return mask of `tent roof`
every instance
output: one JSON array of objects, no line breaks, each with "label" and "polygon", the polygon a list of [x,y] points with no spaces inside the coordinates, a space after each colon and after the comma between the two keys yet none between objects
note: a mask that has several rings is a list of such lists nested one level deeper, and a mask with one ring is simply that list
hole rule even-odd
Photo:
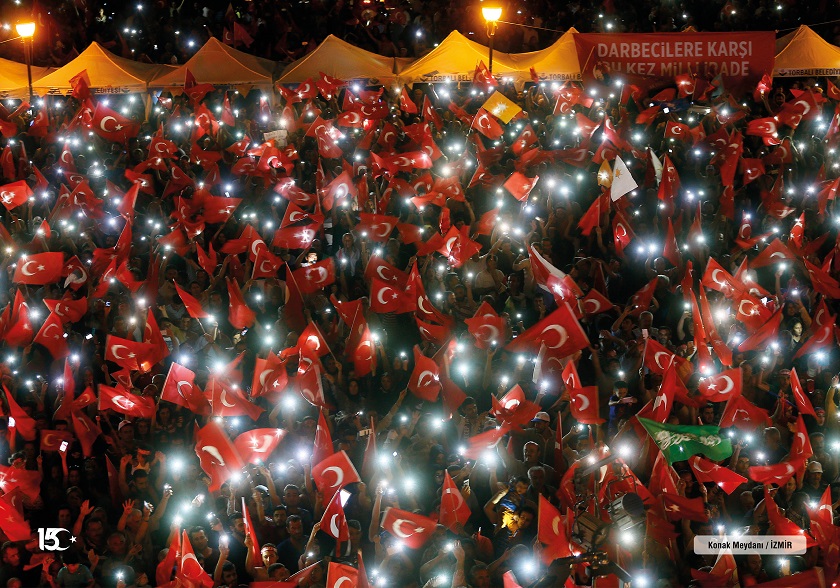
[{"label": "tent roof", "polygon": [[774,68],[774,76],[783,77],[810,76],[833,76],[840,75],[840,48],[830,44],[808,27],[803,25],[799,27],[796,31],[777,40],[776,46],[777,52]]},{"label": "tent roof", "polygon": [[[27,65],[18,62],[0,58],[0,97],[5,98],[28,98],[28,88]],[[56,68],[49,68],[32,66],[32,73],[33,83],[52,71]]]},{"label": "tent roof", "polygon": [[552,81],[559,80],[580,79],[580,68],[573,35],[579,33],[573,26],[550,46],[541,50],[527,53],[511,54],[511,58],[518,63],[523,71],[528,71],[532,66],[540,78]]},{"label": "tent roof", "polygon": [[69,63],[33,83],[33,88],[37,94],[56,93],[65,94],[72,90],[69,80],[86,69],[92,89],[112,90],[116,93],[139,92],[146,91],[148,82],[165,69],[171,69],[170,66],[143,63],[119,57],[108,51],[94,41],[90,46]]},{"label": "tent roof", "polygon": [[276,62],[251,55],[227,46],[212,36],[185,64],[154,79],[149,85],[156,88],[169,87],[182,87],[185,82],[185,73],[188,68],[198,83],[207,83],[215,85],[234,85],[247,84],[268,86],[272,84],[274,70],[277,66]]},{"label": "tent roof", "polygon": [[[467,38],[457,31],[453,31],[435,48],[426,55],[418,59],[401,71],[398,76],[403,83],[426,82],[469,81],[473,79],[476,66],[482,61],[489,66],[489,52],[488,48]],[[509,54],[493,51],[493,69],[495,75],[504,77],[529,78],[527,67],[523,72],[520,66]]]},{"label": "tent roof", "polygon": [[307,55],[289,64],[280,76],[279,83],[301,83],[310,78],[316,79],[321,72],[343,80],[357,79],[361,78],[377,80],[381,83],[395,78],[394,69],[394,58],[386,57],[364,50],[330,34],[317,48]]}]

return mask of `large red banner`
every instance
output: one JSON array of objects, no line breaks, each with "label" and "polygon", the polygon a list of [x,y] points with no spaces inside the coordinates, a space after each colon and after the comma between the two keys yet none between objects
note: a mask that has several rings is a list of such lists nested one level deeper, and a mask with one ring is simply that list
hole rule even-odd
[{"label": "large red banner", "polygon": [[574,34],[582,78],[585,84],[606,84],[613,86],[627,83],[649,87],[663,80],[673,80],[675,76],[687,74],[711,81],[720,74],[727,90],[743,90],[755,85],[764,74],[772,75],[775,56],[775,34],[771,32],[685,33],[620,34]]}]

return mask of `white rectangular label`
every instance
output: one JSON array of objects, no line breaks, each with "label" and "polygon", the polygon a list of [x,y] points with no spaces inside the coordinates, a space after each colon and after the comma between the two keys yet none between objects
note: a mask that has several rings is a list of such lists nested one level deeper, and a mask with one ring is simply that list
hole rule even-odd
[{"label": "white rectangular label", "polygon": [[715,555],[722,551],[729,551],[734,555],[758,554],[777,555],[798,555],[805,554],[807,541],[805,535],[727,535],[711,536],[694,536],[694,550],[697,555]]}]

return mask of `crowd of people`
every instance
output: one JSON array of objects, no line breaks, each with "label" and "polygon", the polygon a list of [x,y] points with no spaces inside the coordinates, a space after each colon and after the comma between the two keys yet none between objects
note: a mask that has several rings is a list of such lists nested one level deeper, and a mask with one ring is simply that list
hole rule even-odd
[{"label": "crowd of people", "polygon": [[[479,69],[473,83],[394,89],[363,87],[322,75],[316,84],[277,89],[275,102],[196,83],[179,96],[161,95],[146,117],[136,96],[93,96],[79,75],[72,95],[2,108],[0,329],[3,396],[0,483],[0,583],[5,586],[303,586],[510,586],[514,585],[797,586],[834,581],[839,567],[834,509],[840,505],[836,312],[840,297],[837,211],[840,92],[830,80],[802,79],[734,96],[717,80],[638,89],[594,96],[577,83],[506,86]],[[805,536],[805,555],[698,555],[698,536],[721,534]],[[678,460],[689,439],[729,447],[724,456],[706,449]],[[511,104],[498,119],[488,102],[502,95]],[[324,18],[346,20],[340,7]]]},{"label": "crowd of people", "polygon": [[[118,4],[96,0],[39,0],[30,4],[18,2],[5,13],[0,40],[14,37],[13,20],[34,18],[39,26],[35,42],[35,64],[45,66],[62,66],[94,41],[124,57],[160,63],[183,64],[212,36],[267,59],[288,63],[310,52],[330,33],[373,52],[396,57],[421,57],[455,29],[486,45],[486,34],[478,3],[384,1],[328,2],[303,0],[280,4],[260,1],[232,2],[161,1]],[[834,44],[840,43],[840,31],[824,1],[806,2],[754,0],[716,0],[712,5],[694,0],[685,2],[602,3],[570,2],[558,7],[543,1],[505,3],[504,21],[526,26],[503,25],[495,41],[497,51],[521,52],[542,49],[571,26],[582,32],[676,32],[688,27],[709,31],[755,30],[792,30],[802,24],[823,25],[816,30]],[[0,44],[0,55],[23,62],[20,43]]]}]

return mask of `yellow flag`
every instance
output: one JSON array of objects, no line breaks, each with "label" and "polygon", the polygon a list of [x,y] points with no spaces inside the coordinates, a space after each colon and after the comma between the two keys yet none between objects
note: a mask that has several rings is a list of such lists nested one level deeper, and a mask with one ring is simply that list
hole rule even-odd
[{"label": "yellow flag", "polygon": [[505,124],[509,123],[518,113],[522,112],[522,108],[506,97],[500,91],[496,91],[483,103],[483,108],[500,120]]},{"label": "yellow flag", "polygon": [[598,185],[608,187],[612,184],[613,178],[613,173],[607,160],[604,160],[601,165],[598,172],[597,177]]}]

